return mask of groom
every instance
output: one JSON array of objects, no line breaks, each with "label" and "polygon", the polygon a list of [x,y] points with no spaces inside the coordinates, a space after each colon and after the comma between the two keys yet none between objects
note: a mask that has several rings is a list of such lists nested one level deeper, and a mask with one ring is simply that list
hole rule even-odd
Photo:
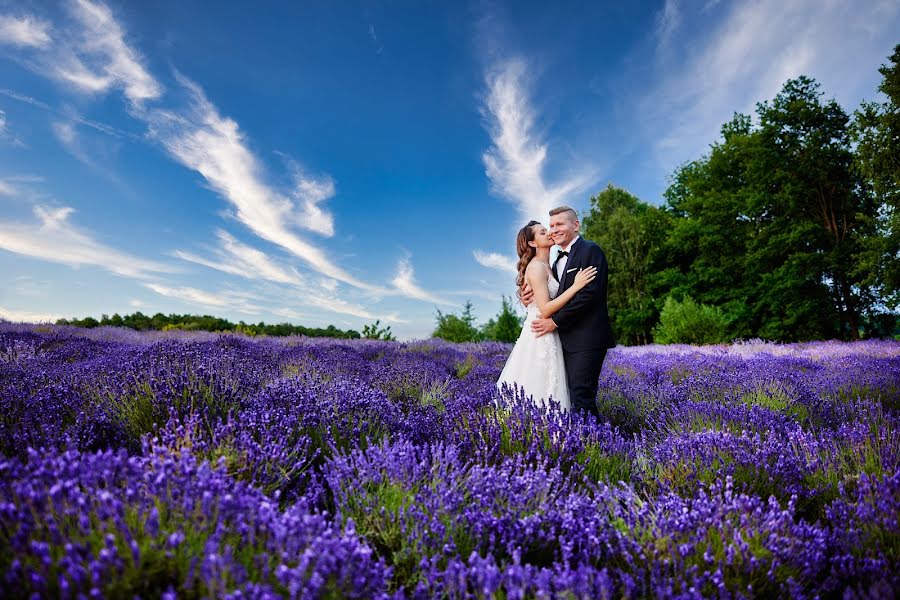
[{"label": "groom", "polygon": [[[599,418],[596,400],[599,377],[608,348],[616,346],[609,320],[607,300],[608,266],[605,255],[598,245],[579,236],[580,224],[575,211],[566,205],[550,210],[550,232],[554,242],[562,248],[552,267],[553,275],[560,284],[558,294],[562,293],[572,284],[579,269],[594,265],[597,269],[597,277],[550,318],[534,319],[532,329],[538,337],[558,329],[563,351],[570,398],[575,409],[586,411]],[[529,289],[523,295],[522,300],[527,305],[531,301]]]}]

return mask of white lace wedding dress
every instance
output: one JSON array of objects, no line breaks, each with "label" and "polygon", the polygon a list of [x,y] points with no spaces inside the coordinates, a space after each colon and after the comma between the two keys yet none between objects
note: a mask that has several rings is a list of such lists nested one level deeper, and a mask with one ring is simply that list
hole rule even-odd
[{"label": "white lace wedding dress", "polygon": [[[547,406],[550,398],[559,403],[561,410],[571,410],[571,405],[568,391],[562,347],[557,330],[537,338],[531,329],[531,322],[540,315],[536,301],[528,306],[522,330],[496,385],[501,391],[505,383],[511,393],[514,385],[523,390],[526,396],[531,396],[534,402],[540,406]],[[559,283],[548,273],[548,284],[551,300],[558,292]]]}]

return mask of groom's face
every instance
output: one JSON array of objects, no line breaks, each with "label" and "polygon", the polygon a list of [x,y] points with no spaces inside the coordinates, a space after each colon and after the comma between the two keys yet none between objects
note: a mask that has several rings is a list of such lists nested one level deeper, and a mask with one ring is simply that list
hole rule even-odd
[{"label": "groom's face", "polygon": [[564,212],[556,215],[552,215],[550,219],[550,230],[553,240],[556,244],[564,247],[572,241],[578,233],[580,225],[577,219],[572,218],[571,212]]}]

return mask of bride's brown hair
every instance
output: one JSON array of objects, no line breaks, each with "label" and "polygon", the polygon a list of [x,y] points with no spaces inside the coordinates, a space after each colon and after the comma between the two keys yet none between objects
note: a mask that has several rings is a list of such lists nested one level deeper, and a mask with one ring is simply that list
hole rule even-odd
[{"label": "bride's brown hair", "polygon": [[540,225],[540,222],[532,220],[518,231],[516,242],[517,253],[519,257],[517,267],[517,275],[516,284],[520,292],[525,280],[525,271],[530,261],[536,254],[536,249],[528,244],[536,237],[533,228],[536,225]]}]

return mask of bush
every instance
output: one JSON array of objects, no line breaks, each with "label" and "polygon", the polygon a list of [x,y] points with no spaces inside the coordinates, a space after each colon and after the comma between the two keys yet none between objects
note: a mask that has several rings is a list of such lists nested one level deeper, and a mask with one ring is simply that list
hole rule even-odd
[{"label": "bush", "polygon": [[721,343],[728,341],[727,336],[727,323],[723,312],[717,307],[697,303],[689,296],[685,296],[684,300],[680,302],[671,297],[667,298],[660,316],[660,322],[653,330],[654,342],[661,344],[671,344],[678,343],[699,345]]},{"label": "bush", "polygon": [[492,318],[480,328],[483,339],[487,340],[511,343],[517,340],[522,329],[523,319],[519,317],[511,300],[503,295],[501,312],[497,315],[496,319]]},{"label": "bush", "polygon": [[481,341],[481,334],[474,324],[475,320],[471,302],[467,302],[461,315],[456,315],[451,313],[445,314],[438,310],[436,318],[437,322],[436,328],[432,334],[432,337],[443,339],[450,342],[474,342]]}]

